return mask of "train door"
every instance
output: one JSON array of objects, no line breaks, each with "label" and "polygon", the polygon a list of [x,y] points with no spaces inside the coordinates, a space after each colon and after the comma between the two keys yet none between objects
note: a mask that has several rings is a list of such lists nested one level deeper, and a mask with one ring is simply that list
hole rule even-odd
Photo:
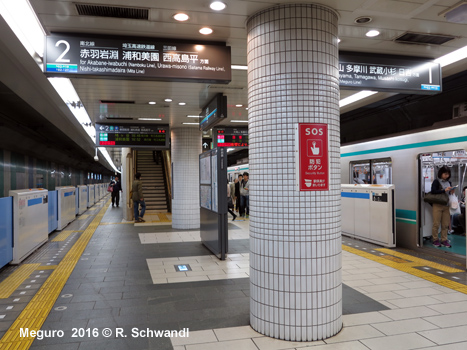
[{"label": "train door", "polygon": [[[450,151],[427,153],[419,155],[420,192],[420,225],[419,223],[420,231],[419,245],[422,246],[435,248],[431,243],[432,229],[433,225],[432,206],[423,201],[424,194],[430,192],[432,183],[437,177],[439,169],[444,166],[448,168],[451,172],[451,176],[450,180],[453,186],[459,186],[455,193],[459,201],[465,199],[462,190],[466,185],[467,155],[464,150],[456,150]],[[466,255],[465,226],[465,206],[460,213],[455,213],[451,216],[451,220],[448,238],[451,242],[452,248],[441,247],[435,249],[441,249],[459,255]]]}]

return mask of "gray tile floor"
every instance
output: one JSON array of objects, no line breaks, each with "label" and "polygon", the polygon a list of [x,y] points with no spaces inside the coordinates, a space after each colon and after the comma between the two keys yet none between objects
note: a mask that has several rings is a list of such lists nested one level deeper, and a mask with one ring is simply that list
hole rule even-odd
[{"label": "gray tile floor", "polygon": [[[172,230],[170,226],[144,226],[136,227],[130,224],[120,224],[122,216],[121,208],[114,208],[110,206],[102,221],[116,223],[99,226],[66,284],[43,326],[44,330],[63,330],[65,336],[35,340],[32,345],[32,349],[96,349],[103,348],[126,349],[174,349],[169,338],[134,338],[130,336],[132,328],[145,329],[176,330],[187,328],[192,332],[229,327],[249,326],[249,278],[153,285],[146,259],[152,258],[210,255],[209,251],[198,242],[147,244],[141,244],[138,233]],[[344,313],[349,314],[389,309],[385,306],[350,287],[344,285],[343,292]],[[248,240],[230,240],[229,253],[248,253]],[[104,338],[100,332],[95,338],[91,333],[94,328],[101,332],[105,327],[114,331],[110,337]],[[118,328],[122,328],[127,337],[117,337],[114,332]],[[88,332],[82,337],[76,332],[80,330]]]}]

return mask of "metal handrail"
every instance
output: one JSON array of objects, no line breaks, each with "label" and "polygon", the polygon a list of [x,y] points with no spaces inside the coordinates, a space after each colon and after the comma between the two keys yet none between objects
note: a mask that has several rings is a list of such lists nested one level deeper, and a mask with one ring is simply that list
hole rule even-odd
[{"label": "metal handrail", "polygon": [[171,168],[171,158],[169,149],[164,151],[162,151],[164,168],[164,175],[166,186],[167,192],[167,196],[168,212],[171,212],[172,204],[172,189]]}]

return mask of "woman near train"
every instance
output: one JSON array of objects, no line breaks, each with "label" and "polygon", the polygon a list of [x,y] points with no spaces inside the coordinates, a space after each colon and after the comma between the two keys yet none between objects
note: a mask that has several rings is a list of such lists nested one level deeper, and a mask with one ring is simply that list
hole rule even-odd
[{"label": "woman near train", "polygon": [[[450,216],[449,203],[445,205],[433,203],[433,216],[432,239],[433,245],[437,247],[442,246],[450,248],[451,244],[447,238],[450,221]],[[431,193],[436,194],[444,193],[449,194],[454,194],[454,188],[449,180],[451,176],[451,172],[449,168],[442,166],[438,172],[438,178],[433,181],[431,188]],[[438,237],[439,225],[441,224],[441,238]]]}]

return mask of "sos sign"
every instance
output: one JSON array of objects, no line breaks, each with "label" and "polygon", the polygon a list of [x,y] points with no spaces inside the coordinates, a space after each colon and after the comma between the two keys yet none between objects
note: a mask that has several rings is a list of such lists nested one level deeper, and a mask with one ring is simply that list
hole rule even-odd
[{"label": "sos sign", "polygon": [[316,123],[302,123],[296,125],[296,140],[295,145],[296,163],[296,180],[297,178],[296,189],[299,191],[325,191],[329,190],[329,163],[328,140],[328,125]]}]

